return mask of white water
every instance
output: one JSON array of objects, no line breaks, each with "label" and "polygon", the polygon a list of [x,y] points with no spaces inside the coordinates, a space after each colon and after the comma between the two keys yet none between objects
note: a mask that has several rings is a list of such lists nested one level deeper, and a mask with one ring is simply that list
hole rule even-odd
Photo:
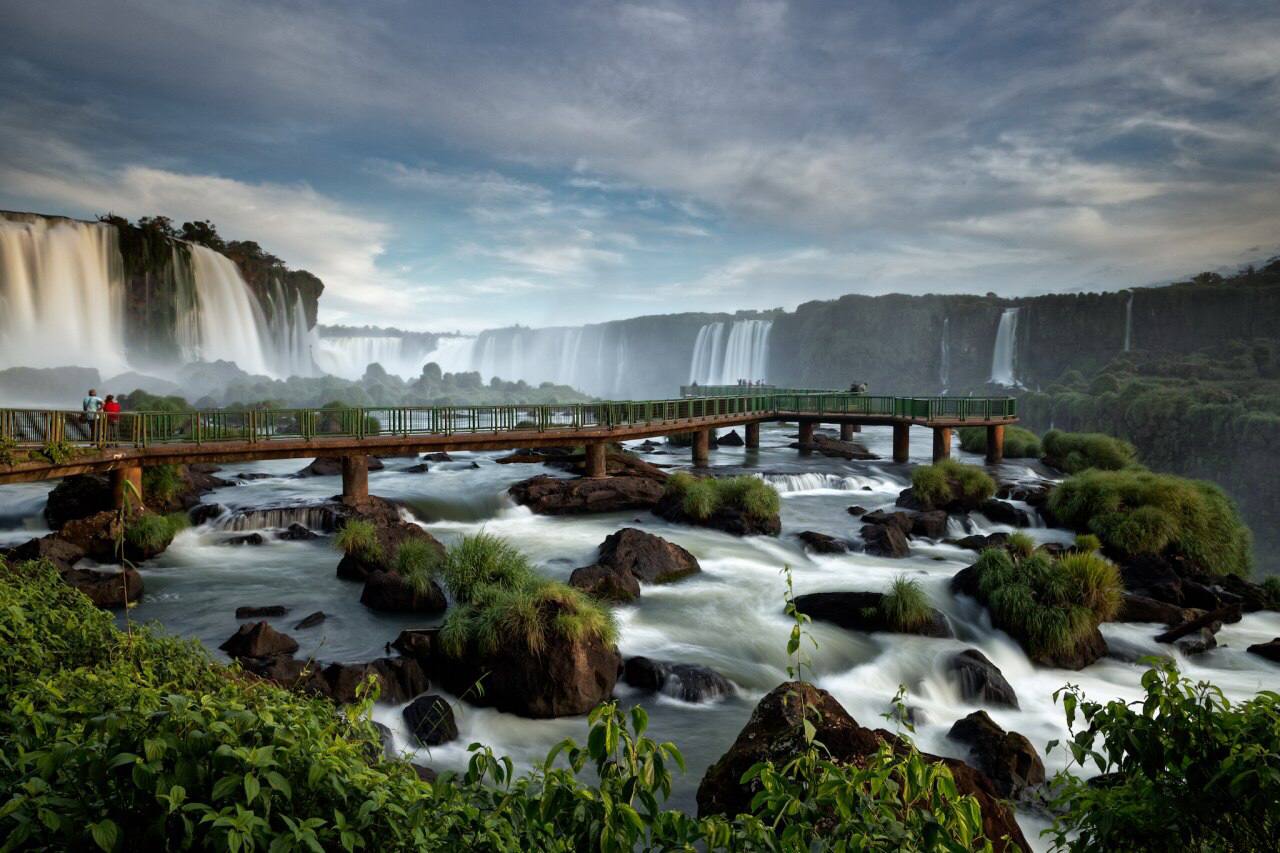
[{"label": "white water", "polygon": [[1127,352],[1131,351],[1132,341],[1132,313],[1133,307],[1134,295],[1131,291],[1126,301],[1125,318],[1125,325],[1123,351]]},{"label": "white water", "polygon": [[330,374],[353,380],[361,379],[370,364],[377,363],[389,373],[405,379],[415,379],[420,375],[423,365],[433,360],[431,352],[423,348],[419,339],[396,336],[344,336],[340,337],[320,337],[317,342],[316,361],[321,370]]},{"label": "white water", "polygon": [[1020,308],[1006,308],[1002,313],[994,342],[990,383],[1006,386],[1016,386],[1015,364],[1017,340],[1017,325]]},{"label": "white water", "polygon": [[944,318],[940,342],[940,380],[942,392],[945,394],[949,388],[950,383],[949,379],[950,375],[951,366],[949,346],[949,318],[945,317]]},{"label": "white water", "polygon": [[234,262],[219,253],[200,245],[190,245],[191,270],[194,283],[194,300],[185,305],[179,315],[179,344],[182,349],[184,361],[231,361],[250,374],[275,375],[274,360],[267,350],[271,339],[269,325],[262,307],[241,276]]},{"label": "white water", "polygon": [[124,291],[123,268],[115,229],[106,225],[35,217],[30,221],[0,217],[0,368],[15,366],[44,367],[74,366],[95,367],[105,376],[128,369],[124,354]]},{"label": "white water", "polygon": [[742,380],[753,381],[767,381],[768,349],[772,320],[747,319],[733,321],[725,337],[725,322],[706,323],[699,331],[691,359],[689,381],[705,385],[733,385]]}]

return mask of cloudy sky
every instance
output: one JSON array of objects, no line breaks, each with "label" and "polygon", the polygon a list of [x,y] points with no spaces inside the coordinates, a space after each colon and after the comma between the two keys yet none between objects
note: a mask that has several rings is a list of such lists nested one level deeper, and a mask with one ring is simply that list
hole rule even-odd
[{"label": "cloudy sky", "polygon": [[0,207],[84,216],[105,212],[211,219],[228,238],[251,239],[327,281],[321,319],[437,330],[585,322],[669,311],[784,307],[846,293],[994,291],[1009,294],[1143,284],[1265,257],[1280,248],[1280,3],[838,2],[431,3],[202,0],[0,0]]}]

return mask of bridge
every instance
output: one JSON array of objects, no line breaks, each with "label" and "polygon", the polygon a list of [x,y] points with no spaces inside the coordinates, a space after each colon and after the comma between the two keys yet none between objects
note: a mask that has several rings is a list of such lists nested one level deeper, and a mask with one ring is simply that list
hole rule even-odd
[{"label": "bridge", "polygon": [[343,500],[357,503],[368,496],[368,455],[406,455],[427,452],[583,445],[590,477],[606,477],[605,458],[607,443],[677,433],[693,433],[692,464],[706,466],[712,430],[742,425],[747,449],[758,448],[762,422],[797,422],[801,453],[811,451],[817,424],[839,424],[844,441],[865,424],[893,427],[893,459],[899,463],[908,461],[910,427],[919,425],[933,430],[933,461],[949,458],[953,428],[978,425],[987,429],[987,462],[1002,461],[1005,425],[1017,422],[1014,398],[872,396],[862,393],[746,386],[683,387],[680,399],[537,405],[367,407],[271,410],[250,408],[169,412],[130,412],[87,419],[80,411],[0,409],[0,484],[37,481],[88,473],[111,474],[118,503],[123,503],[129,482],[140,491],[142,468],[153,465],[211,463],[325,456],[342,458]]}]

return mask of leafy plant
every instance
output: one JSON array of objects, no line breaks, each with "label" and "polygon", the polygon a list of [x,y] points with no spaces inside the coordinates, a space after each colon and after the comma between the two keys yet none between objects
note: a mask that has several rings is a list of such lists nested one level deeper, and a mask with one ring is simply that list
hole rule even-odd
[{"label": "leafy plant", "polygon": [[926,594],[917,580],[900,576],[893,581],[890,591],[879,602],[880,613],[888,626],[895,631],[909,631],[927,623],[933,618],[932,607]]},{"label": "leafy plant", "polygon": [[338,531],[333,540],[333,546],[347,555],[370,561],[377,561],[383,558],[382,549],[376,527],[372,522],[361,519],[348,519]]},{"label": "leafy plant", "polygon": [[952,460],[945,460],[931,465],[915,467],[912,472],[912,493],[925,508],[942,508],[958,500],[973,506],[994,495],[996,487],[990,476],[978,466],[968,465]]},{"label": "leafy plant", "polygon": [[1043,437],[1044,460],[1049,465],[1070,474],[1093,468],[1103,470],[1120,470],[1137,465],[1137,450],[1131,443],[1102,433],[1077,433],[1049,430]]}]

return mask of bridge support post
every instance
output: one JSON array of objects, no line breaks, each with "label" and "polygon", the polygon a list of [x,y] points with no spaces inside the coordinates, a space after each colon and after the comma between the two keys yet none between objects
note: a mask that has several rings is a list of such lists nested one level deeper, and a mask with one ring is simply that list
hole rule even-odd
[{"label": "bridge support post", "polygon": [[760,422],[750,422],[745,425],[745,447],[748,449],[758,449],[760,445]]},{"label": "bridge support post", "polygon": [[810,453],[812,449],[815,424],[814,420],[801,420],[799,423],[799,450],[802,455]]},{"label": "bridge support post", "polygon": [[997,424],[986,426],[986,462],[990,465],[999,464],[1004,459],[1004,438],[1005,426]]},{"label": "bridge support post", "polygon": [[607,477],[606,450],[605,442],[592,442],[587,444],[585,448],[586,458],[586,478],[599,479]]},{"label": "bridge support post", "polygon": [[860,425],[851,423],[842,423],[840,426],[840,440],[845,442],[852,441],[854,433],[860,432]]},{"label": "bridge support post", "polygon": [[694,431],[694,438],[692,446],[692,462],[695,467],[704,467],[708,465],[709,459],[710,429],[701,429]]},{"label": "bridge support post", "polygon": [[363,454],[342,456],[342,502],[349,505],[361,503],[367,500],[369,496],[368,483],[368,457]]},{"label": "bridge support post", "polygon": [[115,509],[123,509],[127,506],[137,509],[142,505],[142,469],[139,465],[112,470],[111,479],[113,502]]},{"label": "bridge support post", "polygon": [[904,463],[909,460],[909,438],[910,424],[893,424],[893,458],[895,462]]},{"label": "bridge support post", "polygon": [[950,458],[952,438],[952,431],[950,427],[933,427],[933,444],[932,461],[936,463]]}]

